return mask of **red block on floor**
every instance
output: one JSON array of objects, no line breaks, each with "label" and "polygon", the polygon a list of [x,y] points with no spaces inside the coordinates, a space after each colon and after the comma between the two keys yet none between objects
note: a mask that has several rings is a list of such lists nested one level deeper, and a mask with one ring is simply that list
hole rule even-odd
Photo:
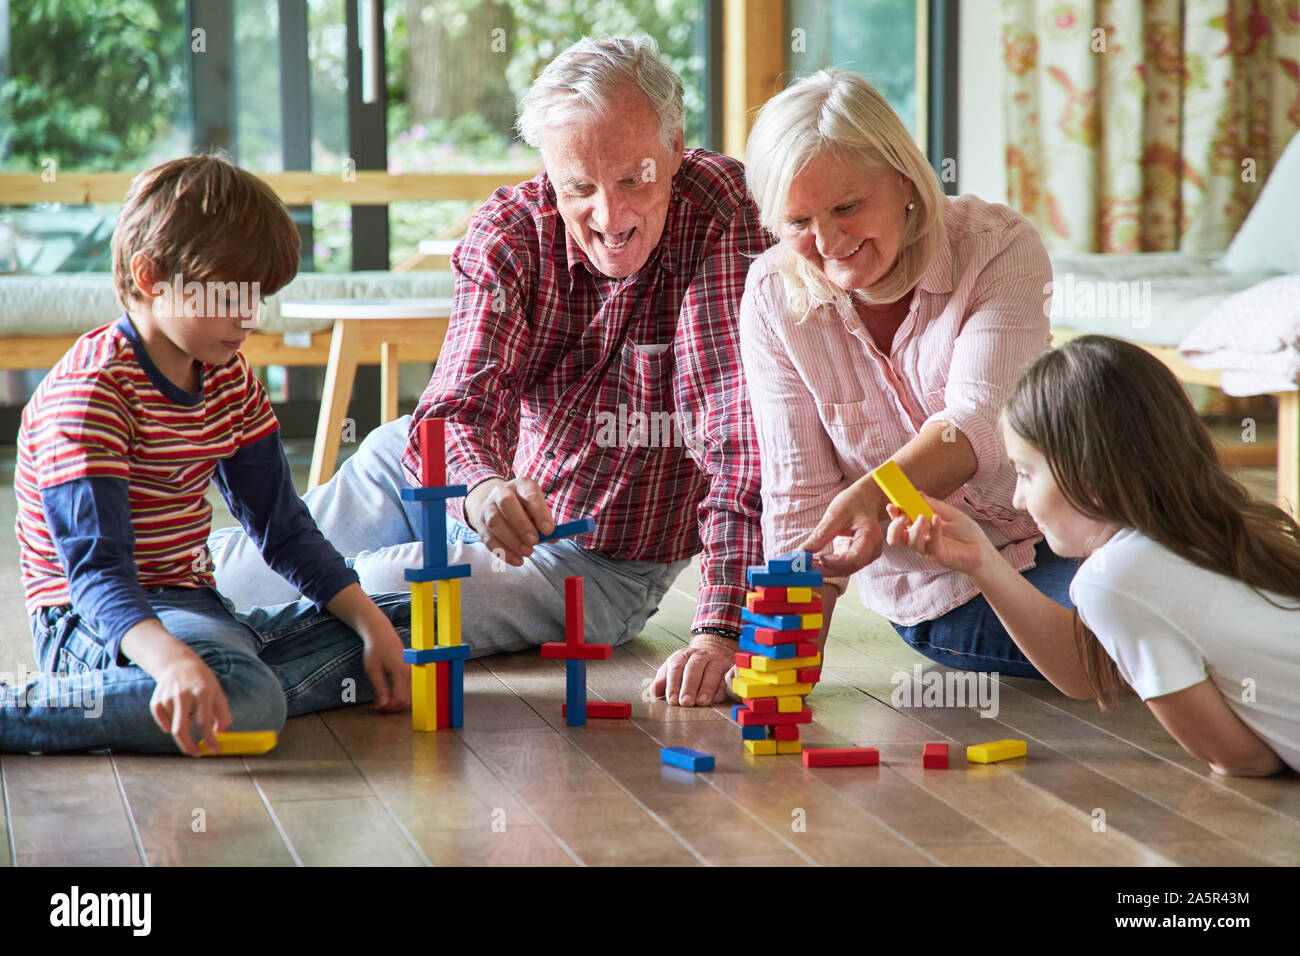
[{"label": "red block on floor", "polygon": [[876,747],[857,747],[855,748],[824,748],[804,749],[801,754],[804,767],[865,766],[879,765],[879,753]]},{"label": "red block on floor", "polygon": [[774,726],[772,735],[774,739],[779,741],[799,739],[799,730],[797,725],[793,724],[787,724],[785,725]]},{"label": "red block on floor", "polygon": [[933,769],[947,769],[949,765],[948,743],[925,743],[923,750],[923,767]]},{"label": "red block on floor", "polygon": [[742,698],[743,704],[753,712],[758,714],[771,713],[776,713],[778,709],[777,699],[773,697],[768,697],[764,698]]},{"label": "red block on floor", "polygon": [[612,655],[612,645],[598,644],[571,644],[564,642],[548,642],[541,645],[541,657],[551,659],[597,660],[610,659]]},{"label": "red block on floor", "polygon": [[437,705],[436,728],[441,729],[450,728],[451,724],[450,715],[450,674],[451,664],[448,660],[436,663]]},{"label": "red block on floor", "polygon": [[800,712],[780,713],[755,713],[751,711],[741,711],[737,716],[737,724],[741,726],[752,726],[767,725],[776,726],[812,722],[811,710],[805,706]]},{"label": "red block on floor", "polygon": [[[598,702],[588,701],[586,706],[587,718],[620,719],[630,718],[633,709],[629,702]],[[562,704],[562,716],[567,716],[567,704]]]},{"label": "red block on floor", "polygon": [[820,679],[821,667],[801,669],[797,670],[797,680],[802,683],[817,683]]},{"label": "red block on floor", "polygon": [[737,652],[734,656],[734,661],[737,666],[747,668],[751,668],[751,653],[745,652]]}]

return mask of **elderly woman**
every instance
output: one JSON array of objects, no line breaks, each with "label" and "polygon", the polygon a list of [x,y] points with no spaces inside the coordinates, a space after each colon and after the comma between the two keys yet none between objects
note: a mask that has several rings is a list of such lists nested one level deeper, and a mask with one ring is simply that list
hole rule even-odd
[{"label": "elderly woman", "polygon": [[747,145],[747,179],[764,225],[780,242],[753,262],[739,316],[742,355],[761,452],[764,547],[768,555],[798,547],[818,552],[847,537],[847,548],[822,554],[824,625],[829,628],[834,603],[855,571],[863,603],[890,620],[907,643],[935,662],[963,669],[1040,677],[970,580],[900,547],[883,546],[887,501],[868,473],[892,457],[919,489],[972,515],[1004,557],[1038,590],[1066,608],[1075,562],[1054,556],[1031,519],[1012,505],[1016,474],[1001,445],[997,422],[1004,396],[1023,368],[1050,346],[1044,291],[1052,274],[1044,246],[1030,223],[1005,206],[942,195],[934,173],[896,114],[874,88],[855,74],[830,69],[799,82],[763,105]]}]

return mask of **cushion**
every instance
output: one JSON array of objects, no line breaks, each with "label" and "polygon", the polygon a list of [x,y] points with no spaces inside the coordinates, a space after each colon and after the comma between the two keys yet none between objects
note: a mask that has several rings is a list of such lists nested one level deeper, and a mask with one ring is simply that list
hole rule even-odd
[{"label": "cushion", "polygon": [[1263,271],[1273,274],[1300,273],[1300,187],[1300,135],[1296,135],[1291,140],[1264,185],[1251,211],[1232,241],[1222,262],[1223,269],[1238,274]]}]

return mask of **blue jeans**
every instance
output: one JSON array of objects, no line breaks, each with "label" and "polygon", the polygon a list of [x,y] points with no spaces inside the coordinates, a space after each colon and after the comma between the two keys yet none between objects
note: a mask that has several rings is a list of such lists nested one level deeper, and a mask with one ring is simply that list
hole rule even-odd
[{"label": "blue jeans", "polygon": [[[1011,676],[1044,679],[1042,675],[1020,651],[983,595],[976,595],[971,600],[933,620],[907,626],[894,624],[895,629],[909,645],[931,660],[956,669],[971,671],[992,671]],[[1067,608],[1073,607],[1069,597],[1069,586],[1077,570],[1078,560],[1056,556],[1044,540],[1035,545],[1035,566],[1023,572],[1023,577],[1045,596]]]},{"label": "blue jeans", "polygon": [[[230,730],[281,730],[287,718],[347,703],[373,701],[375,694],[363,667],[363,642],[344,622],[306,600],[240,615],[212,588],[154,588],[147,591],[150,603],[166,630],[193,649],[215,673],[227,698],[233,720]],[[100,636],[69,606],[41,609],[32,619],[35,654],[42,672],[21,685],[0,687],[0,751],[21,752],[112,748],[140,752],[179,752],[173,738],[155,723],[149,708],[156,682],[145,670],[123,659],[111,660]],[[409,644],[409,596],[387,594],[376,601]]]},{"label": "blue jeans", "polygon": [[[545,642],[565,640],[564,578],[576,575],[584,578],[584,633],[586,642],[618,645],[637,636],[688,559],[669,563],[617,559],[565,539],[537,545],[522,567],[515,568],[496,558],[471,530],[447,516],[448,564],[470,564],[472,575],[461,584],[462,636],[473,657],[532,648]],[[400,499],[400,490],[407,485],[400,464],[406,446],[410,415],[373,430],[330,481],[309,491],[303,498],[322,533],[357,572],[363,589],[373,595],[410,592],[403,571],[423,565],[422,505]],[[241,609],[278,604],[299,598],[293,588],[266,565],[254,544],[239,527],[214,531],[209,540],[218,590]]]}]

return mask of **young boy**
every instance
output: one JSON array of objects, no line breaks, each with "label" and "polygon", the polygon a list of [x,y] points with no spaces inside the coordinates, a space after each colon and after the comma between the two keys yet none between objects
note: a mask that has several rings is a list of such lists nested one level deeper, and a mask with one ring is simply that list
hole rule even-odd
[{"label": "young boy", "polygon": [[[129,190],[112,241],[114,281],[125,312],[120,320],[82,336],[39,386],[23,413],[15,478],[22,577],[41,674],[22,688],[0,687],[0,752],[98,748],[199,753],[196,736],[215,752],[217,731],[281,730],[286,717],[375,696],[378,710],[402,710],[410,703],[410,677],[390,615],[402,606],[402,594],[381,599],[383,611],[361,589],[356,575],[322,536],[293,487],[269,398],[238,350],[257,320],[258,296],[280,290],[296,274],[300,238],[283,204],[263,182],[218,156],[195,156],[167,162],[136,177]],[[212,514],[203,494],[213,478],[233,514],[257,542],[267,562],[304,596],[296,603],[239,615],[214,589],[206,543]]]}]

